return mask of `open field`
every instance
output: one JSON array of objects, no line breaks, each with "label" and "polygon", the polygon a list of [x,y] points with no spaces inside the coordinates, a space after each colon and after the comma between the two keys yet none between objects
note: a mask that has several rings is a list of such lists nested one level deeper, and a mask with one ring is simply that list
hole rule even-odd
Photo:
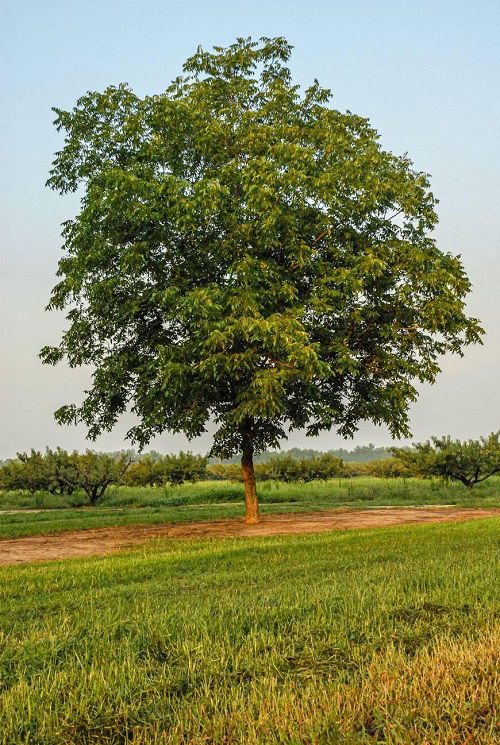
[{"label": "open field", "polygon": [[199,521],[162,523],[154,525],[143,524],[87,530],[62,532],[54,535],[33,535],[22,538],[4,539],[0,541],[0,566],[53,559],[58,559],[107,554],[149,541],[165,538],[207,538],[236,536],[244,538],[262,536],[311,533],[358,528],[376,528],[396,525],[460,521],[500,516],[500,508],[483,509],[443,507],[434,507],[353,509],[349,508],[262,516],[260,524],[248,525],[239,517]]},{"label": "open field", "polygon": [[498,612],[498,553],[499,519],[281,537],[179,541],[172,539],[111,556],[0,569],[0,708],[0,743],[4,745],[103,745],[222,745],[309,745],[386,743],[392,745],[491,745],[498,741]]},{"label": "open field", "polygon": [[[0,514],[0,538],[9,538],[70,530],[80,530],[140,524],[228,518],[244,514],[242,485],[230,482],[215,481],[183,485],[175,488],[111,487],[97,507],[68,507],[82,502],[80,494],[70,498],[55,497],[49,494],[32,495],[20,492],[0,493],[0,510],[22,510],[17,514]],[[438,480],[396,479],[360,478],[293,484],[266,482],[258,485],[263,514],[324,510],[345,506],[356,507],[445,505],[485,508],[500,506],[500,478],[491,478],[470,492],[459,483],[445,484]],[[27,512],[32,509],[49,510],[40,512]]]}]

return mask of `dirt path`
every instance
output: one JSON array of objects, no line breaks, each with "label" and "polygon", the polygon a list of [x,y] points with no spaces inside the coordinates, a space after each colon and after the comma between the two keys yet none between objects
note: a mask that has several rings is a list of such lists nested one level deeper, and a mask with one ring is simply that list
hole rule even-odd
[{"label": "dirt path", "polygon": [[40,535],[21,538],[0,540],[0,566],[36,561],[107,554],[137,545],[153,539],[172,538],[194,538],[235,536],[248,537],[320,532],[334,530],[373,528],[405,524],[458,521],[496,516],[500,516],[500,508],[485,509],[440,507],[408,508],[391,508],[354,509],[342,508],[319,512],[297,513],[264,516],[260,525],[247,526],[240,518],[147,525],[122,526],[92,530],[72,531],[54,535]]}]

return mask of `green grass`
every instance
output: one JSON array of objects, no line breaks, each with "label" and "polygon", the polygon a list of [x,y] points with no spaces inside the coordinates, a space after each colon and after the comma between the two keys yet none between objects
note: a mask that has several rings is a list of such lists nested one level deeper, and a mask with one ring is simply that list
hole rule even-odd
[{"label": "green grass", "polygon": [[[75,508],[68,505],[81,501],[80,495],[67,499],[45,494],[32,495],[16,492],[0,494],[0,509],[46,509],[51,511],[36,513],[0,514],[0,538],[122,525],[231,517],[243,514],[243,488],[240,484],[212,481],[166,489],[160,488],[111,487],[100,504],[94,508]],[[291,484],[264,482],[258,486],[263,513],[328,509],[347,505],[353,507],[374,507],[382,505],[408,506],[430,504],[453,504],[459,506],[500,506],[500,478],[492,478],[470,492],[460,484],[444,484],[440,481],[364,478],[347,479],[305,484]]]},{"label": "green grass", "polygon": [[0,572],[0,745],[311,745],[384,743],[388,745],[491,745],[498,740],[494,730],[495,676],[500,638],[498,631],[498,520],[270,538],[168,541],[112,556],[3,568]]},{"label": "green grass", "polygon": [[[244,513],[243,504],[222,504],[171,507],[135,508],[92,508],[50,511],[38,513],[19,513],[0,516],[0,550],[1,548],[1,538],[12,538],[39,534],[56,533],[72,530],[83,530],[123,525],[148,524],[211,519],[240,516]],[[304,510],[304,506],[285,504],[281,505],[262,505],[262,513],[279,513]]]}]

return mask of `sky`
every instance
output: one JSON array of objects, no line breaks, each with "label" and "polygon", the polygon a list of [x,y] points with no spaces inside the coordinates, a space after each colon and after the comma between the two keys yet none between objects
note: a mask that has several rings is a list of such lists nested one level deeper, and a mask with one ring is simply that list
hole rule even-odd
[{"label": "sky", "polygon": [[[60,445],[66,448],[112,450],[128,447],[123,437],[133,421],[126,415],[116,428],[93,443],[86,441],[83,427],[61,427],[53,420],[53,411],[64,403],[79,402],[90,379],[90,369],[42,366],[37,356],[42,345],[57,343],[65,322],[61,314],[45,312],[61,251],[60,224],[79,210],[75,195],[62,197],[44,187],[54,152],[61,147],[63,137],[54,130],[52,106],[71,108],[82,93],[126,81],[139,95],[159,93],[180,73],[183,62],[201,44],[204,49],[232,43],[236,37],[285,36],[294,47],[291,67],[295,81],[305,86],[315,78],[333,91],[333,107],[368,117],[380,134],[383,146],[397,154],[408,152],[417,169],[430,173],[433,192],[439,199],[436,238],[441,249],[460,254],[473,284],[467,312],[480,318],[487,333],[482,347],[467,348],[465,356],[442,359],[442,372],[434,386],[420,386],[420,400],[410,408],[414,442],[437,434],[470,439],[500,428],[500,259],[500,148],[498,144],[500,115],[500,0],[257,0],[175,0],[84,0],[3,0],[0,146],[1,150],[0,317],[0,459],[14,456],[16,451]],[[309,439],[301,432],[291,434],[288,445],[326,449],[372,442],[380,446],[391,442],[386,429],[363,422],[354,440],[345,442],[334,431]],[[181,435],[162,434],[150,446],[165,452],[175,452],[182,448],[205,453],[210,447],[210,433],[190,443]]]}]

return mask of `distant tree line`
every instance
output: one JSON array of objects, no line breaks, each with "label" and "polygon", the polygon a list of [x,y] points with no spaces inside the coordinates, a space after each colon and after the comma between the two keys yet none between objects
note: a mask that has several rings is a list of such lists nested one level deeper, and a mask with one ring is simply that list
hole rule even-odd
[{"label": "distant tree line", "polygon": [[53,450],[48,447],[44,453],[32,449],[30,453],[18,453],[16,460],[7,461],[0,469],[0,489],[28,491],[32,494],[39,491],[46,491],[54,495],[71,495],[79,489],[86,494],[90,504],[95,504],[101,499],[110,483],[119,483],[132,461],[132,454],[128,452],[116,454],[97,453],[90,451],[83,453],[74,452],[70,453],[60,448]]},{"label": "distant tree line", "polygon": [[[349,450],[342,448],[325,451],[303,448],[293,448],[281,451],[266,450],[254,457],[255,463],[264,463],[274,458],[278,455],[298,459],[308,459],[313,458],[327,454],[341,459],[345,462],[368,462],[391,457],[391,451],[389,447],[376,447],[372,443],[362,446],[356,446],[353,450]],[[239,458],[236,454],[233,458],[225,460],[218,460],[214,458],[208,460],[210,464],[222,463],[225,464],[232,464],[241,463]]]},{"label": "distant tree line", "polygon": [[[139,456],[131,452],[99,453],[88,450],[84,453],[70,452],[60,448],[54,450],[47,448],[44,453],[34,450],[29,453],[18,453],[17,458],[3,463],[0,467],[0,490],[18,490],[31,492],[46,491],[54,495],[71,495],[76,492],[85,493],[89,504],[94,505],[101,499],[110,484],[154,487],[194,482],[205,479],[242,481],[240,465],[229,463],[209,463],[206,456],[185,452],[174,455],[163,455],[154,451]],[[483,438],[463,442],[444,437],[417,444],[412,448],[391,448],[392,455],[366,462],[358,461],[346,461],[330,452],[317,454],[309,457],[298,457],[299,449],[272,456],[254,466],[258,481],[304,482],[361,476],[371,476],[381,478],[426,478],[439,477],[460,482],[469,489],[500,471],[500,431]],[[378,451],[372,445],[361,450]]]},{"label": "distant tree line", "polygon": [[161,455],[155,452],[138,457],[133,452],[99,453],[88,450],[84,453],[69,452],[61,448],[53,450],[47,447],[44,453],[33,449],[28,453],[18,453],[17,458],[6,462],[0,468],[0,490],[20,490],[32,493],[46,491],[54,495],[71,495],[77,491],[85,494],[89,504],[94,505],[103,497],[108,487],[112,484],[136,486],[158,486],[168,484],[180,484],[186,481],[196,481],[207,476],[206,471],[207,457],[182,452],[177,455]]},{"label": "distant tree line", "polygon": [[[272,480],[286,482],[302,482],[306,483],[315,480],[327,480],[331,478],[345,475],[343,461],[328,453],[321,454],[307,458],[300,458],[292,457],[287,452],[279,455],[275,455],[266,461],[255,464],[255,474],[258,481]],[[226,463],[216,463],[208,466],[207,471],[210,477],[219,480],[242,481],[241,469],[238,464]]]},{"label": "distant tree line", "polygon": [[159,486],[168,484],[179,485],[185,482],[195,482],[202,479],[207,478],[207,458],[203,456],[181,451],[178,455],[162,455],[153,451],[143,455],[130,465],[124,474],[122,481],[125,485],[134,486]]}]

